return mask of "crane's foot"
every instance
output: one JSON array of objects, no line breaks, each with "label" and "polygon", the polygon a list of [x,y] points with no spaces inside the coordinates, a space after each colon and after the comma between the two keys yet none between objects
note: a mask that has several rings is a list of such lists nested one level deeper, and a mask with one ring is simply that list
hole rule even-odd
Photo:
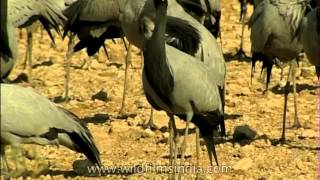
[{"label": "crane's foot", "polygon": [[156,125],[155,124],[153,121],[154,120],[150,118],[148,122],[148,123],[142,125],[143,128],[145,129],[149,129],[153,131],[158,130],[159,130],[159,127]]},{"label": "crane's foot", "polygon": [[234,58],[239,59],[250,59],[250,57],[246,55],[242,48],[240,48],[236,54],[235,53]]},{"label": "crane's foot", "polygon": [[286,139],[283,137],[279,138],[281,139],[276,139],[271,141],[271,144],[274,146],[276,146],[280,144],[281,145],[285,144],[286,143]]},{"label": "crane's foot", "polygon": [[298,129],[302,127],[302,126],[298,119],[296,119],[293,124],[290,128],[293,129]]}]

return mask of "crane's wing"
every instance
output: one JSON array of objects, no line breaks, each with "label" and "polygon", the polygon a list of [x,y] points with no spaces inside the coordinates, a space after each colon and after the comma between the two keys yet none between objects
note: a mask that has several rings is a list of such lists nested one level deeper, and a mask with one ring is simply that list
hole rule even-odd
[{"label": "crane's wing", "polygon": [[279,15],[283,18],[284,22],[288,24],[290,28],[292,33],[295,34],[297,31],[300,25],[301,21],[305,14],[306,9],[309,2],[309,0],[299,0],[295,1],[289,0],[270,0],[270,3],[278,9]]},{"label": "crane's wing", "polygon": [[64,27],[64,31],[63,38],[70,32],[75,33],[79,37],[80,41],[74,46],[74,51],[78,51],[84,48],[87,48],[87,52],[89,56],[93,55],[99,50],[101,46],[104,46],[104,42],[106,39],[110,39],[123,37],[123,35],[118,18],[120,14],[120,7],[124,6],[125,0],[79,0],[75,3],[74,3],[63,12],[68,17],[68,21]]},{"label": "crane's wing", "polygon": [[166,34],[166,43],[186,53],[193,56],[197,53],[200,47],[201,39],[200,35],[197,29],[190,25],[187,21],[180,18],[173,17],[168,15],[167,19]]},{"label": "crane's wing", "polygon": [[9,57],[12,57],[12,53],[9,46],[8,33],[7,27],[8,19],[8,13],[7,9],[8,5],[7,0],[2,0],[0,3],[0,15],[1,13],[0,20],[0,42],[3,42],[1,43],[0,44],[0,53],[3,54],[4,54]]},{"label": "crane's wing", "polygon": [[268,41],[270,41],[272,37],[272,33],[271,24],[275,24],[273,16],[277,16],[275,11],[276,11],[270,4],[269,0],[265,0],[258,5],[254,11],[250,19],[248,25],[250,29],[251,27],[251,36],[250,36],[252,44],[252,51],[255,52],[262,52],[264,49]]},{"label": "crane's wing", "polygon": [[78,117],[70,112],[57,106],[44,97],[38,94],[30,88],[25,88],[14,85],[6,84],[1,84],[1,139],[2,143],[17,144],[23,143],[52,144],[62,145],[76,151],[84,153],[93,163],[100,164],[99,152],[93,141],[92,135],[86,127],[80,122]]},{"label": "crane's wing", "polygon": [[62,13],[65,7],[65,0],[41,0],[43,1],[35,0],[8,0],[9,17],[9,21],[16,27],[24,27],[29,25],[35,21],[39,19],[49,34],[52,40],[54,41],[53,37],[49,29],[52,27],[59,33],[59,25],[63,25],[66,19],[66,18]]}]

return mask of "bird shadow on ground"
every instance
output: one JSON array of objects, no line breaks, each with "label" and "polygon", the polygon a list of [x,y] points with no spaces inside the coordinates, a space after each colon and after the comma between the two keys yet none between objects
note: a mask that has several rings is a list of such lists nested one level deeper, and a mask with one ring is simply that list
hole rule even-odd
[{"label": "bird shadow on ground", "polygon": [[72,171],[55,170],[50,170],[46,173],[42,174],[42,175],[46,176],[48,175],[52,177],[56,176],[60,176],[61,175],[65,178],[75,178],[77,176],[76,172]]},{"label": "bird shadow on ground", "polygon": [[28,77],[26,73],[22,73],[20,74],[13,80],[9,80],[5,83],[17,83],[28,82]]},{"label": "bird shadow on ground", "polygon": [[236,57],[235,54],[234,54],[230,52],[226,53],[224,53],[224,57],[226,62],[236,61],[241,62],[251,62],[251,59],[249,58],[240,58],[239,60],[239,57]]},{"label": "bird shadow on ground", "polygon": [[[317,86],[316,85],[302,84],[296,84],[296,92],[299,93],[305,90],[307,90],[312,91],[317,89]],[[272,86],[271,91],[275,94],[284,94],[284,89],[286,88],[282,87],[279,87],[281,86],[277,85],[273,87]],[[289,90],[290,93],[293,93],[293,85],[290,85]]]},{"label": "bird shadow on ground", "polygon": [[85,117],[81,119],[81,121],[87,124],[90,123],[97,124],[101,124],[106,123],[109,119],[110,121],[110,116],[107,114],[100,114],[98,113],[91,117]]},{"label": "bird shadow on ground", "polygon": [[244,116],[241,114],[229,114],[225,113],[224,118],[224,120],[235,120],[242,117]]},{"label": "bird shadow on ground", "polygon": [[[48,175],[52,177],[57,176],[61,176],[61,175],[65,178],[87,177],[93,177],[91,178],[97,177],[101,177],[113,175],[118,176],[127,176],[143,172],[143,165],[135,165],[131,166],[122,166],[124,167],[118,166],[108,166],[100,167],[100,174],[97,166],[85,166],[80,169],[77,168],[75,171],[69,171],[55,170],[51,170],[45,174],[43,174],[44,176]],[[79,173],[76,172],[80,171],[79,172]]]},{"label": "bird shadow on ground", "polygon": [[[242,140],[232,138],[230,135],[228,139],[220,138],[216,138],[215,140],[215,144],[223,144],[227,142],[229,142],[233,144],[234,147],[237,142],[241,146],[249,145],[254,142],[258,140],[264,140],[265,144],[266,145],[258,145],[261,146],[269,146],[268,143],[269,140],[271,142],[271,146],[277,146],[282,147],[280,146],[285,146],[290,149],[296,149],[305,150],[316,151],[320,150],[320,147],[314,146],[309,146],[302,144],[298,144],[298,142],[295,142],[287,139],[285,143],[283,144],[280,143],[280,139],[278,138],[271,138],[264,134],[259,136],[258,136],[253,139],[240,139]],[[258,146],[254,144],[252,144],[255,146]]]},{"label": "bird shadow on ground", "polygon": [[50,66],[54,64],[52,60],[51,59],[47,59],[49,60],[44,61],[39,64],[36,64],[31,67],[34,68],[35,68],[43,66]]}]

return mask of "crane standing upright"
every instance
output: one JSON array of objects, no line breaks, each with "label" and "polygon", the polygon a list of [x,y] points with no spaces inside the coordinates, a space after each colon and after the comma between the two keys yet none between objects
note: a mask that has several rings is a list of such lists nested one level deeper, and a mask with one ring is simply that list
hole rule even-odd
[{"label": "crane standing upright", "polygon": [[64,10],[65,6],[64,0],[46,0],[42,1],[28,0],[7,0],[7,9],[5,10],[7,13],[7,20],[2,22],[6,24],[1,25],[7,29],[6,33],[2,33],[8,38],[3,39],[7,47],[0,52],[1,69],[1,81],[5,80],[11,71],[14,65],[18,55],[18,48],[17,39],[15,33],[15,28],[19,27],[23,27],[27,26],[33,22],[38,19],[42,23],[49,34],[51,34],[49,28],[50,26],[54,27],[56,31],[59,31],[58,26],[64,23],[66,19],[62,12]]},{"label": "crane standing upright", "polygon": [[[125,34],[129,41],[143,50],[144,59],[143,82],[144,91],[149,102],[156,110],[165,110],[170,118],[169,124],[170,130],[170,164],[172,164],[172,152],[176,158],[176,152],[177,148],[173,149],[174,134],[176,134],[175,125],[173,116],[176,115],[186,121],[185,138],[188,134],[189,126],[189,122],[194,122],[199,129],[205,140],[209,156],[212,164],[213,158],[217,161],[212,132],[212,127],[220,123],[219,117],[223,119],[223,100],[221,97],[220,83],[224,84],[224,73],[220,80],[220,73],[225,71],[225,64],[217,59],[211,59],[211,63],[209,66],[209,60],[203,61],[194,54],[190,55],[170,45],[166,44],[165,35],[168,29],[167,25],[173,20],[175,25],[176,31],[183,31],[192,36],[191,41],[196,42],[196,49],[209,48],[216,53],[220,53],[220,48],[213,46],[204,46],[201,31],[193,26],[192,22],[180,19],[176,17],[167,19],[167,7],[171,8],[175,7],[175,1],[159,0],[133,0],[128,2],[121,18],[122,26]],[[182,162],[184,162],[184,156],[186,144],[186,138],[182,145]],[[175,10],[175,16],[180,11]],[[206,30],[210,35],[208,36],[214,39],[210,33]],[[197,158],[199,148],[197,148]],[[180,29],[183,25],[184,29]]]},{"label": "crane standing upright", "polygon": [[297,63],[294,59],[297,59],[299,54],[302,50],[302,45],[299,39],[296,35],[299,31],[300,24],[305,14],[309,1],[307,0],[298,1],[284,0],[263,0],[256,8],[249,22],[249,27],[251,28],[252,56],[252,67],[254,70],[255,62],[259,60],[263,61],[263,69],[266,68],[267,70],[266,91],[268,91],[268,85],[270,81],[272,66],[280,62],[291,62],[288,79],[285,87],[284,100],[283,120],[281,142],[285,142],[285,126],[287,107],[287,100],[289,92],[290,82],[290,73],[293,78],[293,84],[294,106],[295,111],[294,120],[294,127],[300,127],[297,110],[296,93],[295,70]]}]

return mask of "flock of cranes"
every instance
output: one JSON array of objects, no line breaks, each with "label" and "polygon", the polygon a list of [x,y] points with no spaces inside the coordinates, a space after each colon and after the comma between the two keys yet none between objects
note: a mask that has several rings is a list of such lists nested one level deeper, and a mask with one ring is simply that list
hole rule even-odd
[{"label": "flock of cranes", "polygon": [[[144,92],[148,101],[154,109],[166,111],[169,121],[170,165],[176,165],[178,143],[174,115],[186,121],[185,137],[189,134],[189,122],[196,124],[196,152],[199,158],[199,134],[204,138],[211,164],[213,166],[213,159],[218,165],[218,158],[215,150],[213,130],[219,130],[221,136],[225,136],[224,111],[226,66],[222,50],[218,44],[216,38],[221,35],[220,26],[221,9],[219,0],[105,0],[1,0],[1,37],[0,49],[1,67],[1,81],[5,82],[16,61],[18,53],[17,38],[15,34],[15,28],[28,27],[38,19],[54,41],[51,29],[55,29],[59,33],[62,26],[64,30],[64,36],[69,35],[69,45],[66,59],[67,65],[73,53],[86,47],[89,56],[95,55],[102,46],[108,56],[108,51],[104,44],[105,40],[125,37],[129,42],[128,46],[124,40],[128,54],[132,43],[142,51],[144,64],[142,79]],[[280,66],[282,63],[291,62],[290,73],[293,78],[294,99],[295,107],[295,126],[299,126],[297,111],[294,75],[298,55],[304,50],[310,62],[315,66],[318,77],[320,76],[320,11],[316,1],[302,0],[263,0],[259,1],[248,1],[254,4],[255,9],[248,23],[251,29],[252,57],[253,70],[256,61],[261,60],[267,70],[266,91],[267,93],[273,64]],[[77,116],[66,110],[59,107],[30,89],[8,84],[1,83],[1,158],[5,156],[4,145],[17,146],[24,143],[49,144],[63,145],[71,149],[84,154],[94,165],[101,165],[99,152],[88,129],[78,120]],[[283,117],[283,131],[280,142],[285,143],[285,126],[287,103],[290,82],[288,77],[284,97],[285,101]],[[241,0],[241,20],[245,26],[246,7],[247,0]],[[181,143],[182,149],[181,164],[185,161],[186,139]],[[69,75],[66,75],[65,98],[68,98],[68,82]],[[242,39],[238,55],[245,56],[243,52]],[[75,34],[79,40],[76,45],[72,45]],[[1,167],[6,172],[6,162]],[[130,61],[127,55],[126,62]],[[27,59],[31,60],[30,55]]]}]

